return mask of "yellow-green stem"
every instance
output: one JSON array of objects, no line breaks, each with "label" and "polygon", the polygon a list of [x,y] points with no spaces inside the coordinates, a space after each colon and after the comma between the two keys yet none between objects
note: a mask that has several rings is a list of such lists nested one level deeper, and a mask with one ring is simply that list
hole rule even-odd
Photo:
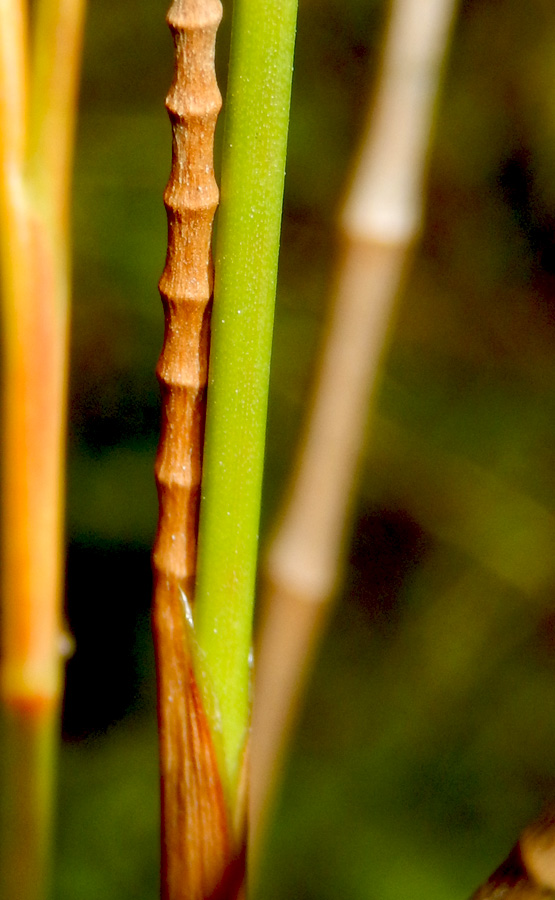
[{"label": "yellow-green stem", "polygon": [[0,895],[3,900],[32,900],[46,896],[50,867],[51,783],[51,775],[55,762],[56,740],[56,719],[47,710],[45,715],[37,715],[35,710],[3,710],[0,735],[4,750],[0,762],[2,793],[0,832],[2,839],[0,846]]},{"label": "yellow-green stem", "polygon": [[33,44],[28,153],[28,173],[35,204],[43,210],[49,221],[49,225],[62,233],[57,246],[58,251],[65,250],[64,243],[67,239],[71,177],[74,143],[73,139],[77,106],[77,96],[86,0],[38,0],[33,35]]},{"label": "yellow-green stem", "polygon": [[61,680],[60,639],[67,355],[68,282],[67,219],[75,99],[84,0],[40,0],[35,8],[36,22],[35,62],[28,87],[29,58],[23,2],[0,0],[0,256],[2,304],[2,511],[0,698],[3,706],[1,811],[1,900],[37,900],[46,896],[54,770],[54,758]]},{"label": "yellow-green stem", "polygon": [[195,612],[195,627],[205,678],[214,697],[213,726],[221,735],[224,775],[233,794],[239,775],[250,715],[249,666],[271,347],[297,5],[296,0],[237,0],[234,4],[229,81],[226,103],[221,195],[216,246],[214,299],[203,470]]}]

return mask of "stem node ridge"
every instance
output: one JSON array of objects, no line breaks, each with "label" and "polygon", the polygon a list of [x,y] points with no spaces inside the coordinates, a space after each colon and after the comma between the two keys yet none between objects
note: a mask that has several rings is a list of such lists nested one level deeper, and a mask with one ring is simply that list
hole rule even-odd
[{"label": "stem node ridge", "polygon": [[157,369],[162,398],[162,426],[155,468],[159,502],[159,520],[153,555],[154,583],[153,622],[157,661],[162,809],[162,897],[166,900],[202,900],[215,896],[226,881],[233,858],[230,819],[207,717],[194,673],[190,628],[183,611],[183,594],[193,603],[209,341],[209,325],[213,280],[211,250],[212,224],[219,197],[213,169],[214,132],[221,101],[214,70],[215,35],[222,13],[220,0],[175,0],[166,16],[175,43],[175,74],[166,102],[172,129],[172,167],[164,198],[168,222],[168,247],[165,266],[159,285],[165,319],[164,342]]}]

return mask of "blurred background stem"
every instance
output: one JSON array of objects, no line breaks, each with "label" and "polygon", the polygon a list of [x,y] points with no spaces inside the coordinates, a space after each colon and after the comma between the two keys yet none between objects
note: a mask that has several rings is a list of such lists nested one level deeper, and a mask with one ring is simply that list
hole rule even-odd
[{"label": "blurred background stem", "polygon": [[0,4],[0,230],[2,285],[2,426],[2,613],[0,686],[3,712],[0,858],[3,897],[25,900],[47,896],[55,749],[61,685],[61,577],[63,557],[63,536],[68,308],[67,225],[73,127],[84,6],[81,0],[43,0],[36,5],[35,65],[30,69],[25,4],[6,1]]},{"label": "blurred background stem", "polygon": [[340,220],[340,250],[334,297],[311,408],[287,500],[266,559],[262,625],[258,644],[253,723],[251,785],[251,861],[255,875],[265,821],[278,775],[280,762],[302,693],[305,678],[342,570],[344,545],[370,398],[374,392],[396,298],[406,269],[410,251],[420,231],[423,210],[425,169],[440,73],[456,4],[453,0],[393,0],[378,85]]}]

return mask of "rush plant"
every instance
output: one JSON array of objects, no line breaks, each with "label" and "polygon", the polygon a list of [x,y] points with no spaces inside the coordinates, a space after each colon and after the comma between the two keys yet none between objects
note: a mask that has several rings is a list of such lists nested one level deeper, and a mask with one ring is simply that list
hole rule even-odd
[{"label": "rush plant", "polygon": [[221,14],[220,0],[175,0],[168,17],[176,48],[175,80],[167,101],[173,129],[173,165],[166,195],[169,229],[168,253],[160,287],[166,315],[165,343],[158,370],[164,401],[163,426],[157,465],[160,517],[154,556],[155,579],[154,622],[157,653],[162,790],[162,895],[169,900],[201,900],[211,896],[236,897],[243,888],[246,847],[246,767],[250,713],[250,655],[268,387],[297,0],[239,0],[234,4],[222,170],[222,200],[219,213],[199,528],[198,569],[195,580],[196,535],[208,344],[208,319],[212,282],[210,251],[211,228],[217,197],[211,161],[215,119],[221,102],[213,71],[215,33]]}]

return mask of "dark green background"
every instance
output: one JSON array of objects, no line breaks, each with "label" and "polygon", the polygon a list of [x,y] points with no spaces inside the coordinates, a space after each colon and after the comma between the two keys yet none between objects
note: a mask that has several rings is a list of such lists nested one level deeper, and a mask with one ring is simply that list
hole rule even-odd
[{"label": "dark green background", "polygon": [[[506,853],[524,823],[555,793],[555,244],[555,14],[549,0],[467,0],[460,9],[431,158],[425,232],[399,309],[365,455],[344,587],[314,674],[266,860],[260,897],[269,900],[464,900]],[[152,467],[160,408],[153,370],[161,346],[163,318],[156,286],[164,261],[166,228],[161,196],[170,165],[170,130],[162,103],[172,72],[172,46],[160,0],[90,0],[75,181],[74,232],[75,247],[68,517],[68,616],[78,647],[69,665],[59,783],[60,797],[54,896],[59,900],[155,900],[158,889],[157,769],[152,651],[149,633],[150,549],[157,513]],[[310,380],[333,265],[336,212],[363,120],[380,44],[385,5],[377,0],[301,0],[270,409],[267,473],[263,522],[265,534],[285,482]],[[219,49],[222,86],[231,9],[226,1]]]}]

